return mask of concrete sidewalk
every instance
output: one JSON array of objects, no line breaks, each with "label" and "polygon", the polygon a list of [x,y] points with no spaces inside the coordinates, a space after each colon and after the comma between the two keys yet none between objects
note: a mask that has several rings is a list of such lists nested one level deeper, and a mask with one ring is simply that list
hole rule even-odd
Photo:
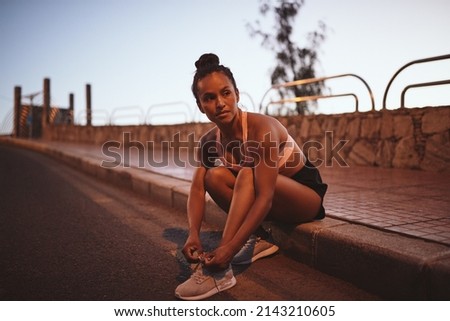
[{"label": "concrete sidewalk", "polygon": [[[321,221],[293,226],[272,223],[273,235],[281,249],[295,258],[322,271],[346,280],[387,299],[450,300],[450,172],[442,173],[408,170],[365,167],[333,167],[320,167],[322,178],[330,186],[324,202],[328,217]],[[105,152],[100,146],[31,140],[2,137],[0,142],[34,150],[51,156],[89,174],[133,190],[174,208],[185,209],[193,167],[188,155],[164,155],[140,155],[137,149],[131,148],[128,156],[120,152],[121,159],[114,159],[118,154]],[[204,220],[220,229],[224,221],[224,213],[209,199]]]}]

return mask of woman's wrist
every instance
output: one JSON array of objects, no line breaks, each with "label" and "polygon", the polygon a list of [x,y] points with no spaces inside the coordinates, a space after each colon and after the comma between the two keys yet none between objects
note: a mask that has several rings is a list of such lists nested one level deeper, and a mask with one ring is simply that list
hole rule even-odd
[{"label": "woman's wrist", "polygon": [[228,252],[232,253],[233,257],[236,253],[238,253],[241,248],[242,248],[242,245],[238,243],[234,240],[231,241],[225,244],[221,244],[221,246],[226,248]]},{"label": "woman's wrist", "polygon": [[189,233],[188,237],[192,239],[192,238],[197,239],[199,239],[199,231],[196,229],[191,229],[193,228],[189,229]]}]

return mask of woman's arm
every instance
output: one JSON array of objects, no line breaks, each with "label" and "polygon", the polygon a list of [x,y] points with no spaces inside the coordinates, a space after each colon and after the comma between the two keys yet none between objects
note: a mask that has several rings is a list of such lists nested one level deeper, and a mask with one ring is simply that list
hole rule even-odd
[{"label": "woman's arm", "polygon": [[206,171],[205,167],[200,167],[195,170],[188,198],[187,207],[187,214],[189,235],[186,241],[182,251],[188,261],[193,262],[198,261],[198,255],[202,253],[203,249],[200,240],[200,231],[204,213],[205,201],[204,178]]},{"label": "woman's arm", "polygon": [[198,149],[197,158],[201,160],[200,166],[196,168],[193,176],[187,203],[187,214],[189,235],[186,241],[182,251],[188,261],[194,262],[198,260],[198,255],[202,253],[203,249],[200,240],[200,232],[205,210],[205,190],[204,181],[207,168],[210,164],[208,162],[209,153],[207,149],[209,142],[210,131],[200,140],[200,148]]}]

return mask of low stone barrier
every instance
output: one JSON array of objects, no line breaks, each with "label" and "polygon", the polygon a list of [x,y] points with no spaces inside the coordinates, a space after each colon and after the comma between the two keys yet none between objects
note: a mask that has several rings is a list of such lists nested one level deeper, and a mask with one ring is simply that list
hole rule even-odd
[{"label": "low stone barrier", "polygon": [[[329,115],[314,115],[283,117],[277,117],[316,165],[335,166],[346,166],[355,165],[418,169],[434,171],[449,171],[450,157],[450,106],[436,107],[412,108]],[[102,144],[108,141],[117,141],[124,144],[135,142],[159,144],[168,147],[171,141],[185,142],[184,147],[193,148],[203,133],[212,127],[212,124],[202,123],[189,123],[174,125],[107,126],[92,126],[56,125],[50,126],[44,130],[43,137],[45,139],[78,143]]]}]

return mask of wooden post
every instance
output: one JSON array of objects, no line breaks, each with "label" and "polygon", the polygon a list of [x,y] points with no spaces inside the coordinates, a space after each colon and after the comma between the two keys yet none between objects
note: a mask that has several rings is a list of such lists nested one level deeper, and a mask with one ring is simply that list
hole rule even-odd
[{"label": "wooden post", "polygon": [[41,119],[42,125],[42,130],[44,130],[47,126],[49,122],[50,108],[50,80],[49,78],[45,78],[43,84],[43,102],[42,121]]},{"label": "wooden post", "polygon": [[74,124],[74,95],[75,94],[71,93],[69,95],[69,116],[68,114],[69,119],[68,120],[68,124]]},{"label": "wooden post", "polygon": [[17,85],[14,89],[14,129],[13,136],[16,137],[20,137],[20,123],[21,103],[21,87]]},{"label": "wooden post", "polygon": [[92,122],[92,115],[91,96],[91,86],[90,84],[86,84],[86,114],[87,126],[91,126]]}]

